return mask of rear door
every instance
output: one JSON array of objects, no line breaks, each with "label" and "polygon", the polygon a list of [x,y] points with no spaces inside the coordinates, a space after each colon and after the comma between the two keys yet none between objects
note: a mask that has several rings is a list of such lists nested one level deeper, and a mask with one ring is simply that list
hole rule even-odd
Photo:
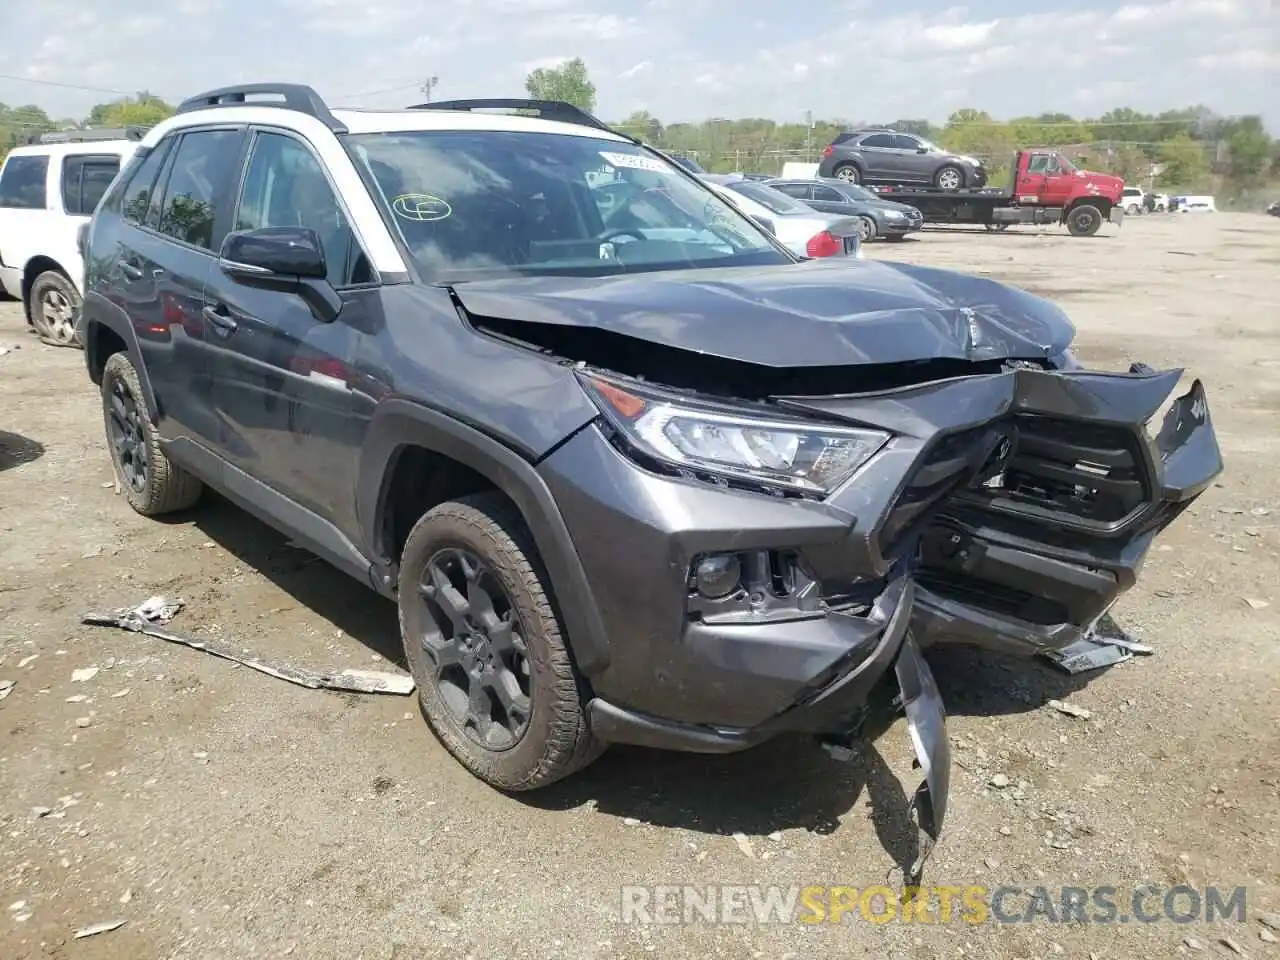
[{"label": "rear door", "polygon": [[834,188],[823,184],[817,184],[812,187],[812,199],[809,204],[819,211],[844,215],[852,215],[856,213],[855,207],[841,192]]},{"label": "rear door", "polygon": [[47,210],[51,172],[50,156],[46,153],[12,153],[3,162],[0,172],[0,268],[4,273],[2,284],[12,296],[20,297],[22,273],[28,260],[39,252],[40,240],[50,220]]},{"label": "rear door", "polygon": [[123,219],[114,264],[108,265],[118,279],[161,411],[161,434],[168,439],[184,437],[207,447],[216,447],[219,434],[212,410],[205,324],[202,315],[205,285],[215,265],[215,252],[227,230],[236,172],[245,136],[244,127],[222,126],[186,130],[164,139],[138,169],[123,195]]},{"label": "rear door", "polygon": [[298,294],[245,286],[215,269],[206,292],[205,314],[211,321],[213,401],[223,430],[221,443],[231,464],[346,530],[353,513],[358,456],[374,401],[358,389],[362,381],[354,363],[367,332],[375,330],[378,293],[372,269],[352,230],[350,218],[312,146],[292,132],[268,128],[255,129],[233,222],[237,230],[279,226],[303,226],[315,230],[321,238],[329,270],[329,281],[345,303],[337,320],[322,323]]},{"label": "rear door", "polygon": [[874,179],[896,181],[902,179],[898,163],[899,153],[895,145],[894,136],[888,133],[866,135],[859,142],[859,149],[865,161],[868,175]]}]

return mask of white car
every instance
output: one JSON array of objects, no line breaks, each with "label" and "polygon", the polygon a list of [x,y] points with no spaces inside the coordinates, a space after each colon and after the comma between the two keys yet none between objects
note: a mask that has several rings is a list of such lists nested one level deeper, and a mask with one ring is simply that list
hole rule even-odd
[{"label": "white car", "polygon": [[1120,203],[1126,215],[1137,215],[1145,212],[1145,192],[1139,187],[1127,186],[1123,188]]},{"label": "white car", "polygon": [[14,148],[0,167],[0,290],[23,302],[28,324],[46,341],[67,345],[75,344],[75,322],[83,294],[84,264],[78,248],[79,228],[88,222],[101,197],[136,149],[141,132],[85,130],[43,135],[39,143]]},{"label": "white car", "polygon": [[794,253],[803,257],[851,256],[863,259],[857,218],[820,212],[770,186],[738,175],[705,175],[701,179],[713,190],[728,200],[744,213],[766,226],[780,242]]}]

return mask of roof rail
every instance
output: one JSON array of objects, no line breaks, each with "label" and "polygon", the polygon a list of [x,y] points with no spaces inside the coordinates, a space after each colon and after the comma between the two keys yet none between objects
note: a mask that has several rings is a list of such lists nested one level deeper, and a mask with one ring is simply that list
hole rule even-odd
[{"label": "roof rail", "polygon": [[141,127],[131,126],[122,128],[74,129],[36,133],[27,136],[25,142],[29,145],[39,144],[44,145],[124,140],[139,141],[143,138],[145,130]]},{"label": "roof rail", "polygon": [[429,110],[478,111],[485,110],[521,112],[531,114],[541,119],[589,127],[613,133],[629,140],[633,138],[614,130],[593,115],[565,101],[511,98],[491,98],[487,99],[468,99],[430,102],[409,106],[410,110]]},{"label": "roof rail", "polygon": [[211,90],[183,101],[176,110],[176,115],[203,109],[237,106],[273,107],[292,110],[306,114],[322,122],[335,133],[347,133],[347,127],[333,115],[324,101],[312,87],[302,84],[276,83],[251,83]]}]

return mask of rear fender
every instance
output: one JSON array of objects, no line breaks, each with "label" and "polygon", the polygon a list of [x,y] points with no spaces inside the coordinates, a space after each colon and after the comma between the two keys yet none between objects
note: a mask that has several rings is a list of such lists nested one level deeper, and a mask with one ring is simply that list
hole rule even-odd
[{"label": "rear fender", "polygon": [[134,328],[127,313],[119,306],[97,292],[87,291],[82,302],[82,325],[86,368],[95,383],[99,383],[102,368],[108,358],[98,335],[94,330],[95,326],[112,331],[122,340],[139,378],[144,394],[144,400],[150,421],[154,424],[159,416],[159,407],[139,346]]}]

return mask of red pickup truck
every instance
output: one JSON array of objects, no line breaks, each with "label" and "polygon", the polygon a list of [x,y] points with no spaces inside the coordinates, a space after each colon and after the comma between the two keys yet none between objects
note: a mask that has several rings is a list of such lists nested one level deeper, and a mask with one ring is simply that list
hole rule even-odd
[{"label": "red pickup truck", "polygon": [[1077,169],[1062,153],[1049,147],[1019,150],[1015,155],[1011,185],[1007,188],[949,189],[903,186],[868,186],[869,190],[892,195],[893,199],[919,208],[927,222],[961,224],[981,224],[991,229],[1003,229],[1014,223],[1064,223],[1073,236],[1091,236],[1097,233],[1103,222],[1109,220],[1119,225],[1125,213],[1120,203],[1124,182],[1121,177]]}]

